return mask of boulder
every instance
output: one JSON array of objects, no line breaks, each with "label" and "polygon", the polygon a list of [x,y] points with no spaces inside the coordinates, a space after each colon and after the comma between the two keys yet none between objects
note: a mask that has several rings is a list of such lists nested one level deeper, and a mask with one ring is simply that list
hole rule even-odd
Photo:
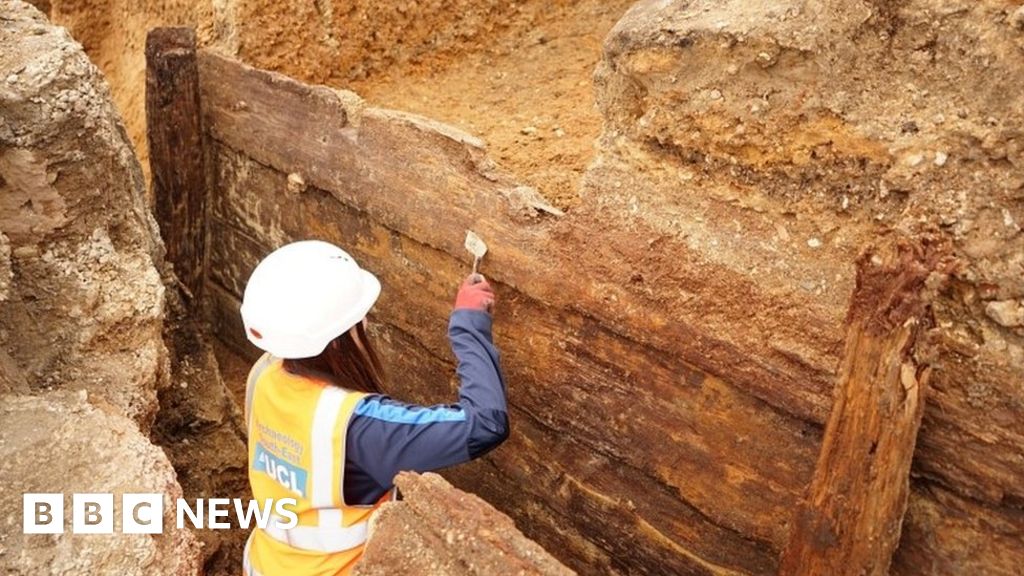
[{"label": "boulder", "polygon": [[537,544],[525,537],[516,527],[513,521],[480,498],[457,489],[436,474],[403,473],[395,480],[404,500],[384,504],[372,521],[371,534],[363,558],[354,571],[354,576],[384,576],[394,574],[446,576],[490,575],[494,574],[564,576],[575,574]]},{"label": "boulder", "polygon": [[54,389],[87,390],[96,401],[104,401],[145,426],[156,412],[156,390],[166,382],[167,353],[161,338],[164,290],[155,262],[160,262],[162,245],[144,199],[142,174],[102,75],[64,29],[53,26],[34,7],[16,0],[0,1],[0,160],[0,228],[7,239],[3,252],[10,252],[9,271],[15,281],[6,287],[6,301],[0,309],[0,345],[24,372],[27,385],[33,390]]},{"label": "boulder", "polygon": [[[88,404],[86,391],[74,392],[53,392],[42,397],[10,394],[0,395],[0,474],[4,479],[4,490],[0,492],[0,505],[10,512],[7,520],[0,524],[0,572],[14,576],[43,574],[68,575],[95,574],[189,576],[199,573],[201,555],[197,542],[188,530],[175,530],[174,500],[183,496],[173,469],[164,453],[140,433],[134,422],[121,415]],[[71,493],[113,493],[115,506],[114,533],[101,535],[72,534],[71,529]],[[22,509],[22,493],[63,493],[65,529],[62,534],[24,534],[18,511]],[[155,535],[121,533],[121,496],[126,493],[162,493],[164,497],[163,533]]]}]

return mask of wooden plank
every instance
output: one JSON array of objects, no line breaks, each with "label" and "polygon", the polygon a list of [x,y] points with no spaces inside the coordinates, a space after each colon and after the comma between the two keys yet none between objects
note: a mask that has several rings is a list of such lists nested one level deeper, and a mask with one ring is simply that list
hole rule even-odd
[{"label": "wooden plank", "polygon": [[247,340],[239,311],[241,301],[223,288],[212,283],[205,287],[204,300],[205,316],[210,324],[212,330],[220,340],[235,352],[247,360],[254,363],[258,359],[262,352]]},{"label": "wooden plank", "polygon": [[[567,556],[583,563],[576,566],[592,573],[601,564],[603,573],[629,554],[636,554],[636,542],[643,542],[647,560],[633,560],[637,564],[648,562],[652,570],[668,570],[677,574],[731,573],[725,568],[709,569],[709,560],[761,573],[773,564],[770,550],[756,546],[733,531],[709,525],[701,513],[680,503],[675,494],[646,475],[635,476],[621,463],[573,443],[564,442],[564,434],[533,421],[534,415],[513,406],[514,437],[511,445],[488,456],[489,462],[472,462],[445,473],[460,485],[495,502],[500,509],[519,517],[548,518],[528,524],[529,535],[553,550],[579,549]],[[442,358],[423,348],[420,342],[392,325],[372,320],[369,328],[385,359],[389,393],[404,400],[429,404],[455,400],[452,358]],[[211,314],[214,330],[233,349],[254,362],[259,352],[245,339],[238,315],[239,300],[216,283],[206,289],[206,303],[217,309]],[[639,533],[630,540],[613,540],[613,551],[604,551],[585,540],[595,533],[620,534],[624,531]],[[787,459],[763,454],[766,445],[755,443],[741,459],[764,457],[784,467],[792,465]],[[607,470],[599,489],[581,478],[585,471]],[[227,237],[238,232],[228,226],[211,239],[211,247],[222,241],[234,245]],[[736,433],[748,437],[759,424],[756,417],[741,417],[751,430]],[[531,388],[546,385],[566,387],[567,378],[528,384]],[[708,428],[721,431],[723,440],[733,442],[733,434],[725,434],[725,423],[709,423]],[[555,453],[536,453],[530,446],[554,446]],[[523,387],[527,384],[518,372],[511,377]],[[687,474],[686,484],[698,485],[697,479]],[[509,485],[516,485],[518,497],[510,496]],[[221,268],[216,259],[211,259],[211,271]],[[257,244],[242,242],[243,251]],[[250,260],[248,255],[235,253],[234,257]],[[558,502],[546,501],[559,493]],[[506,351],[513,342],[501,342]],[[779,432],[771,429],[762,438]],[[749,478],[744,480],[746,488],[752,486]],[[677,458],[670,452],[663,453],[668,458]],[[212,222],[211,231],[221,229]],[[710,462],[710,454],[700,459]]]},{"label": "wooden plank", "polygon": [[[492,278],[557,308],[573,308],[598,319],[612,331],[670,355],[678,355],[704,371],[726,374],[747,392],[781,410],[821,424],[827,415],[835,365],[828,356],[814,364],[775,349],[780,338],[811,338],[825,348],[840,350],[839,331],[830,327],[818,308],[792,305],[793,284],[769,291],[746,271],[701,264],[701,252],[684,236],[668,235],[655,224],[623,212],[609,215],[581,208],[564,217],[553,216],[540,207],[537,199],[493,167],[477,139],[423,118],[364,106],[356,96],[320,86],[307,86],[278,74],[253,69],[203,50],[199,54],[205,123],[213,139],[283,174],[296,174],[308,185],[383,224],[391,230],[459,259],[465,254],[462,245],[466,229],[477,231],[492,247],[483,268]],[[721,328],[724,311],[747,307],[752,302],[777,312],[781,328],[765,334],[756,330],[732,331],[708,328],[708,321]],[[232,201],[245,225],[267,230],[274,223],[251,219],[252,204]],[[654,273],[672,282],[645,282],[643,272]],[[276,193],[285,207],[291,202],[283,184]],[[314,215],[308,225],[311,229],[331,226]],[[244,190],[221,189],[223,193],[244,197]]]},{"label": "wooden plank", "polygon": [[[820,430],[777,411],[723,381],[689,366],[682,359],[622,338],[586,314],[551,306],[500,282],[496,337],[502,350],[514,420],[512,445],[492,456],[500,470],[491,494],[515,506],[550,509],[561,520],[615,548],[613,557],[628,553],[626,547],[642,545],[646,555],[633,564],[694,574],[702,563],[755,574],[772,570],[786,537],[784,526],[812,471]],[[280,194],[288,176],[217,144],[211,158],[216,159],[220,197],[210,229],[216,236],[211,247],[210,275],[239,293],[244,281],[230,280],[277,242],[313,236],[341,244],[380,278],[385,290],[371,316],[371,326],[384,324],[382,348],[395,382],[390,391],[400,398],[432,403],[450,399],[451,357],[444,329],[456,285],[470,267],[465,261],[391,230],[376,219],[318,190],[294,196]],[[524,493],[522,485],[541,476],[551,492]],[[618,545],[616,535],[645,526],[629,544]],[[562,526],[544,527],[549,542]],[[237,304],[227,304],[225,314],[237,313]],[[597,479],[599,468],[615,478]],[[555,444],[563,444],[555,458],[550,453]],[[552,495],[562,489],[566,497]]]},{"label": "wooden plank", "polygon": [[259,262],[277,246],[262,243],[245,232],[236,228],[216,217],[211,217],[209,224],[208,282],[216,284],[240,301],[244,293],[245,283]]},{"label": "wooden plank", "polygon": [[929,369],[916,364],[912,354],[918,330],[927,322],[926,280],[936,261],[921,248],[902,243],[881,252],[867,252],[859,259],[857,284],[848,318],[849,329],[834,405],[826,427],[821,453],[806,495],[798,509],[788,543],[781,557],[779,575],[819,575],[823,574],[886,575],[899,539],[909,488],[909,473],[924,406]]},{"label": "wooden plank", "polygon": [[205,273],[205,253],[206,175],[199,95],[199,77],[196,56],[196,38],[192,28],[156,28],[149,32],[146,42],[146,116],[155,213],[167,250],[166,258],[171,263],[183,289],[192,302],[198,297],[203,285]]},{"label": "wooden plank", "polygon": [[966,498],[942,485],[926,479],[915,479],[910,495],[900,543],[891,568],[892,576],[919,576],[923,574],[1019,575],[1024,564],[1024,507],[1016,506],[1008,499],[1004,506],[992,507],[972,498]]}]

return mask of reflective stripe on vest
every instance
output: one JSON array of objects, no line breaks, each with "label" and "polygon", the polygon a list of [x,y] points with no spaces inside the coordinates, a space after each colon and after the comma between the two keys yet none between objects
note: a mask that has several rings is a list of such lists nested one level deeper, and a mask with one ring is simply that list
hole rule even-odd
[{"label": "reflective stripe on vest", "polygon": [[268,353],[264,353],[251,369],[248,375],[246,385],[246,392],[244,410],[244,415],[248,434],[251,426],[251,422],[253,398],[256,383],[259,378],[275,359],[275,358]]},{"label": "reflective stripe on vest", "polygon": [[341,511],[334,508],[336,499],[332,489],[332,482],[338,468],[344,464],[344,460],[338,461],[334,453],[332,442],[332,436],[342,403],[348,393],[339,387],[329,386],[323,389],[319,397],[312,421],[310,443],[312,455],[311,486],[311,502],[313,507],[319,509],[320,527],[337,526],[341,524]]},{"label": "reflective stripe on vest", "polygon": [[335,526],[298,526],[288,529],[278,527],[273,518],[263,532],[278,541],[298,549],[328,553],[334,553],[349,550],[365,543],[368,535],[368,522],[360,522],[348,527]]},{"label": "reflective stripe on vest", "polygon": [[[278,523],[281,519],[273,514],[264,533],[278,541],[299,549],[332,553],[348,550],[366,543],[369,532],[369,520],[357,523],[347,527],[341,527],[341,511],[337,509],[320,509],[319,513],[321,522],[321,527],[298,526],[288,529],[279,527]],[[397,497],[397,489],[391,489],[379,502],[395,501]]]},{"label": "reflective stripe on vest", "polygon": [[306,526],[298,525],[291,528],[278,527],[278,518],[272,518],[263,532],[278,541],[298,549],[328,553],[335,553],[353,549],[365,543],[368,531],[368,521],[359,522],[347,527],[343,527],[343,511],[337,508],[333,482],[337,471],[344,463],[342,455],[335,454],[332,438],[342,404],[349,393],[343,389],[329,386],[322,389],[314,411],[309,439],[312,459],[310,500],[313,508],[317,509],[318,526]]},{"label": "reflective stripe on vest", "polygon": [[252,532],[247,539],[243,552],[243,570],[244,576],[263,576],[252,567],[250,560],[250,547],[253,536]]}]

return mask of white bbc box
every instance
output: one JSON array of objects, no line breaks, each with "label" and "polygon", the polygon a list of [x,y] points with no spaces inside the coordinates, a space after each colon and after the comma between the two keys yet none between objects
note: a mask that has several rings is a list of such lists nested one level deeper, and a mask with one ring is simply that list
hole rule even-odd
[{"label": "white bbc box", "polygon": [[23,498],[23,534],[59,534],[64,532],[64,495],[59,493],[24,493]]}]

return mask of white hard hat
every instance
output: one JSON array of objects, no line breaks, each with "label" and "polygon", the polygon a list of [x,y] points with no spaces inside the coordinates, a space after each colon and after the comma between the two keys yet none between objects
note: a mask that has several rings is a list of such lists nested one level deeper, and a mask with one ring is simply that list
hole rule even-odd
[{"label": "white hard hat", "polygon": [[241,312],[248,340],[277,358],[307,358],[320,354],[331,340],[353,327],[364,318],[379,296],[382,287],[374,275],[360,268],[350,255],[334,245],[321,241],[301,241],[286,245],[274,251],[261,261],[250,277],[244,293]]}]

